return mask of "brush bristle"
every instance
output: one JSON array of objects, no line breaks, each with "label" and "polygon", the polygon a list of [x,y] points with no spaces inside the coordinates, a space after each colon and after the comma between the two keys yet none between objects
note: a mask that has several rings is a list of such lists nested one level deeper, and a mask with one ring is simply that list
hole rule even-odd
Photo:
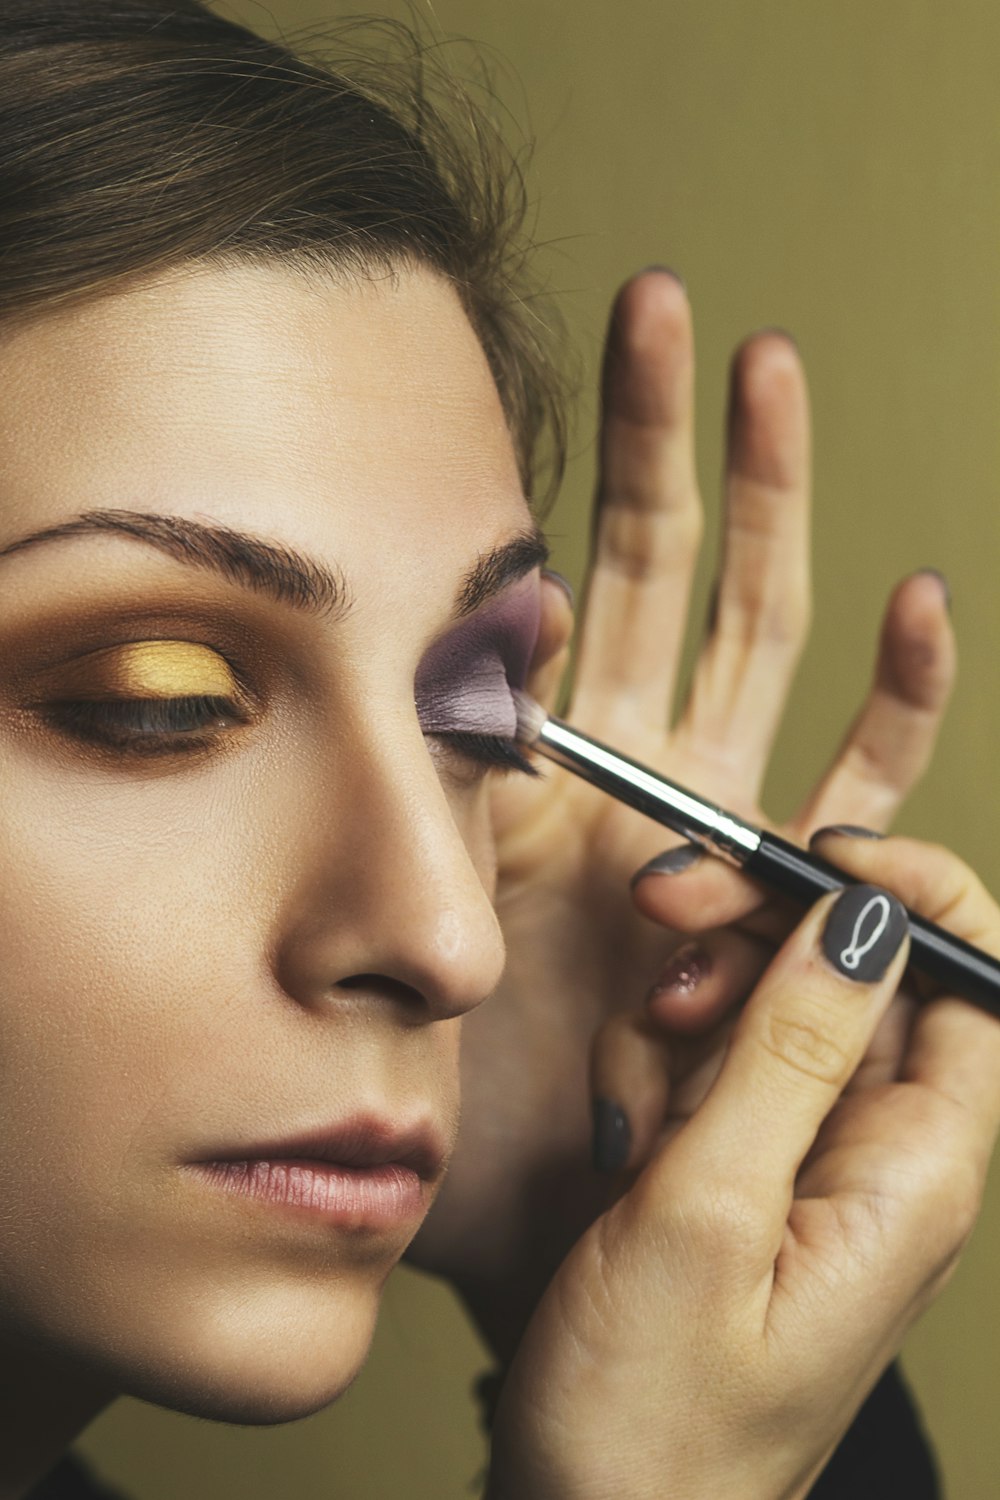
[{"label": "brush bristle", "polygon": [[517,720],[517,738],[522,744],[530,745],[534,743],[540,734],[548,716],[543,708],[527,694],[514,688],[512,694],[515,704]]}]

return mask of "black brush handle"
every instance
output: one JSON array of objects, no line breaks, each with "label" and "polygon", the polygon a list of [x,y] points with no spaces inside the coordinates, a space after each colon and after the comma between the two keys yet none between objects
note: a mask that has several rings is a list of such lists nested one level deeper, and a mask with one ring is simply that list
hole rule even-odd
[{"label": "black brush handle", "polygon": [[[951,992],[973,1001],[1000,1020],[1000,961],[916,914],[908,911],[911,945],[910,961],[913,967]],[[805,904],[809,904],[824,894],[859,882],[828,862],[810,854],[777,835],[762,831],[759,849],[745,860],[743,868],[749,875]]]}]

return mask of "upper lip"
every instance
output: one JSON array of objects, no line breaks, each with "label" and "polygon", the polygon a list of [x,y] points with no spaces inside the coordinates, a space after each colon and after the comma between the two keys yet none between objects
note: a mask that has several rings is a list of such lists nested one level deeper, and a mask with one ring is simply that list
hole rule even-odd
[{"label": "upper lip", "polygon": [[398,1127],[375,1115],[358,1115],[350,1119],[289,1136],[211,1150],[202,1157],[201,1161],[314,1159],[354,1167],[396,1164],[411,1168],[423,1179],[431,1181],[441,1173],[445,1160],[445,1148],[438,1132],[427,1122]]}]

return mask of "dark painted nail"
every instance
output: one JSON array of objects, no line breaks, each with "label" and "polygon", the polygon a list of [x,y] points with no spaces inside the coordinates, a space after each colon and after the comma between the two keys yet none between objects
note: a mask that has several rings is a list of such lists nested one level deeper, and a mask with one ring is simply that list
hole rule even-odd
[{"label": "dark painted nail", "polygon": [[692,994],[708,973],[711,966],[711,956],[695,941],[684,945],[675,952],[647,996],[647,1003],[654,1001],[660,994],[669,993],[687,995]]},{"label": "dark painted nail", "polygon": [[637,274],[642,275],[655,272],[668,275],[678,282],[686,292],[687,288],[684,279],[677,270],[671,267],[661,263],[652,263],[642,268]]},{"label": "dark painted nail", "polygon": [[880,840],[886,836],[882,833],[860,825],[844,824],[828,825],[816,830],[810,837],[810,845],[825,835],[830,834],[874,840]]},{"label": "dark painted nail", "polygon": [[656,856],[639,869],[631,878],[632,887],[642,878],[649,874],[664,874],[669,875],[678,874],[690,868],[703,857],[704,850],[696,843],[687,843]]},{"label": "dark painted nail", "polygon": [[628,1157],[631,1141],[631,1132],[625,1112],[614,1101],[596,1097],[593,1102],[593,1166],[599,1172],[615,1172],[623,1167]]},{"label": "dark painted nail", "polygon": [[858,983],[874,983],[882,978],[909,930],[906,910],[897,898],[875,886],[859,885],[845,888],[832,908],[822,935],[822,948],[827,958],[839,972]]},{"label": "dark painted nail", "polygon": [[938,579],[943,591],[946,607],[950,615],[952,611],[952,595],[949,582],[945,574],[939,569],[932,567],[926,567],[918,570],[920,573],[932,575]]},{"label": "dark painted nail", "polygon": [[571,605],[575,605],[575,592],[573,586],[567,578],[556,570],[546,567],[543,571],[543,575],[551,579],[563,589],[567,596]]}]

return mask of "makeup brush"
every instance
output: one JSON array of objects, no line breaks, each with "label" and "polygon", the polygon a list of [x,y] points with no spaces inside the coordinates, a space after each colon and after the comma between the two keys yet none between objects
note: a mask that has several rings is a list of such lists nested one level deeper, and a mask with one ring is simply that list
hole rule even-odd
[{"label": "makeup brush", "polygon": [[[550,715],[527,695],[514,689],[518,741],[619,800],[739,868],[763,883],[807,905],[829,891],[860,883],[841,870],[775,834],[747,822]],[[1000,961],[913,913],[908,911],[912,967],[953,993],[969,999],[1000,1019]],[[857,950],[865,952],[879,934],[856,933]]]}]

